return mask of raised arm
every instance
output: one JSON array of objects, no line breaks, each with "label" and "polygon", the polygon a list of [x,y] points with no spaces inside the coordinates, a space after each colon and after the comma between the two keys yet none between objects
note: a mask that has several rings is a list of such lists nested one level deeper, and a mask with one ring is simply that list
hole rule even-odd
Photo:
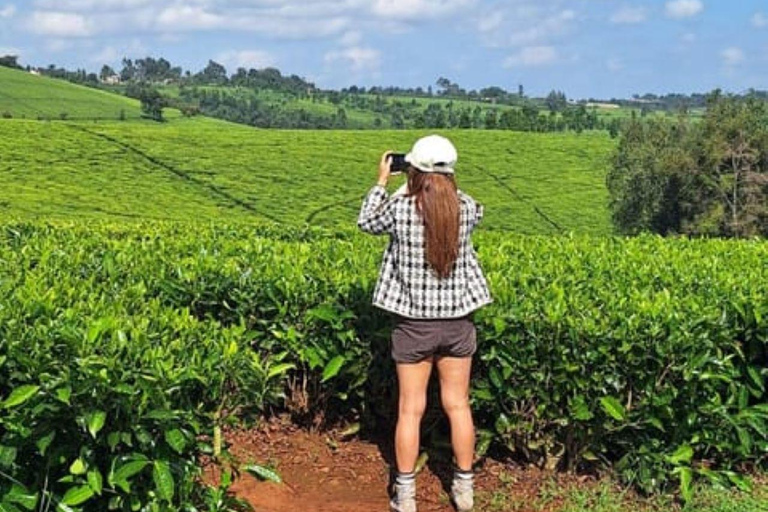
[{"label": "raised arm", "polygon": [[384,187],[378,184],[370,190],[365,198],[358,217],[357,225],[363,231],[371,234],[378,235],[391,232],[394,225],[394,220],[392,204]]},{"label": "raised arm", "polygon": [[390,174],[390,158],[391,151],[386,151],[382,156],[379,164],[377,181],[377,185],[370,190],[365,198],[359,215],[357,224],[362,231],[376,235],[392,232],[394,224],[394,218],[392,204],[386,191],[386,186],[388,182]]}]

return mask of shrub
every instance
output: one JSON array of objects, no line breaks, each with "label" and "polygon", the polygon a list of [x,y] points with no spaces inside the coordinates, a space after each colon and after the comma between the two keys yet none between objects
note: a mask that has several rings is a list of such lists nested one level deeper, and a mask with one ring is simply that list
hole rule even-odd
[{"label": "shrub", "polygon": [[[346,233],[266,225],[251,228],[148,223],[133,226],[72,224],[64,227],[21,223],[5,225],[0,233],[0,403],[0,471],[14,475],[19,485],[0,480],[0,494],[6,502],[53,498],[71,506],[105,507],[180,506],[194,498],[195,456],[218,441],[218,429],[225,421],[287,408],[306,421],[363,420],[370,428],[391,424],[395,397],[394,372],[388,357],[389,318],[369,305],[384,241]],[[768,246],[762,241],[706,241],[564,237],[552,238],[484,234],[476,239],[496,302],[476,314],[480,343],[471,393],[483,447],[488,440],[514,451],[534,463],[573,469],[589,465],[612,466],[623,480],[649,492],[676,482],[688,496],[694,477],[748,486],[737,471],[745,464],[764,464],[768,450],[765,382],[768,333]]]}]

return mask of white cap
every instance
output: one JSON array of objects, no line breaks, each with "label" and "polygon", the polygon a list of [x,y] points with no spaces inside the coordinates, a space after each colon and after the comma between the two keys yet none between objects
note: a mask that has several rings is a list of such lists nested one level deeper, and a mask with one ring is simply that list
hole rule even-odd
[{"label": "white cap", "polygon": [[431,172],[447,174],[453,174],[455,165],[457,160],[457,152],[455,147],[447,138],[437,135],[428,135],[416,141],[411,150],[405,157],[405,161],[417,169],[423,172]]}]

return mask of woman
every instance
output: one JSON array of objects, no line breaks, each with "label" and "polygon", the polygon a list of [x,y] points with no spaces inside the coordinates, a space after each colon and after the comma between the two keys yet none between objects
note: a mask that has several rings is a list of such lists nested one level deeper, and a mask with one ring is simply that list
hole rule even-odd
[{"label": "woman", "polygon": [[379,164],[378,182],[366,195],[357,224],[364,231],[376,235],[388,233],[390,241],[385,252],[373,298],[374,305],[394,314],[391,352],[396,364],[399,389],[399,411],[395,436],[395,446],[397,470],[391,507],[394,512],[415,512],[415,466],[419,450],[420,424],[426,405],[427,385],[433,365],[438,369],[442,405],[449,419],[456,467],[451,488],[452,498],[459,512],[467,512],[473,508],[473,464],[475,437],[469,398],[469,382],[472,356],[476,348],[476,331],[470,315],[474,310],[491,302],[489,290],[470,241],[470,234],[483,215],[483,208],[470,197],[457,189],[453,174],[458,152],[449,140],[435,134],[418,140],[405,158],[409,166],[407,185],[390,197],[386,191],[390,170],[390,152],[384,153]]}]

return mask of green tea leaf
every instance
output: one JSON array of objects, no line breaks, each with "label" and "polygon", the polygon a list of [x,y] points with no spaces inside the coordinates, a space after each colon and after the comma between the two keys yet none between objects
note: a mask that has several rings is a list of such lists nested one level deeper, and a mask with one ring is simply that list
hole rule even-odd
[{"label": "green tea leaf", "polygon": [[114,488],[116,486],[121,488],[126,492],[130,492],[130,483],[128,479],[142,471],[149,463],[149,461],[145,459],[130,459],[109,473],[107,480],[110,486]]},{"label": "green tea leaf", "polygon": [[94,494],[93,490],[88,485],[84,485],[68,489],[61,501],[64,505],[75,506],[80,505],[92,497]]},{"label": "green tea leaf", "polygon": [[334,377],[338,374],[342,367],[345,361],[345,357],[341,355],[337,355],[325,366],[321,382],[325,382]]},{"label": "green tea leaf", "polygon": [[0,445],[0,469],[9,469],[14,464],[17,454],[17,449],[16,447]]},{"label": "green tea leaf", "polygon": [[166,501],[171,501],[173,498],[175,485],[174,484],[174,480],[167,461],[159,460],[154,462],[153,473],[153,479],[157,491],[160,498]]},{"label": "green tea leaf", "polygon": [[0,407],[5,408],[10,408],[15,407],[24,403],[38,392],[41,386],[36,385],[23,385],[13,390],[7,399],[0,404]]},{"label": "green tea leaf", "polygon": [[274,482],[278,484],[282,483],[282,479],[278,473],[271,469],[264,466],[259,465],[255,464],[249,464],[244,467],[244,470],[261,480]]},{"label": "green tea leaf", "polygon": [[101,474],[98,469],[94,469],[87,472],[87,480],[90,487],[96,494],[101,495],[103,487],[103,479]]},{"label": "green tea leaf", "polygon": [[683,499],[688,503],[692,498],[693,493],[692,490],[692,469],[688,467],[680,467],[676,469],[680,479],[680,489]]},{"label": "green tea leaf", "polygon": [[44,455],[55,437],[57,431],[53,430],[49,433],[39,438],[35,443],[36,446],[40,455]]},{"label": "green tea leaf", "polygon": [[295,364],[289,363],[281,363],[283,364],[278,364],[270,367],[266,376],[270,379],[274,377],[283,375],[286,372],[296,368]]},{"label": "green tea leaf", "polygon": [[69,472],[74,475],[81,475],[86,473],[86,465],[82,458],[78,458],[70,465]]},{"label": "green tea leaf", "polygon": [[86,424],[89,432],[94,439],[98,433],[103,427],[105,423],[107,415],[104,411],[95,411],[86,415]]},{"label": "green tea leaf", "polygon": [[[30,493],[27,489],[15,483],[11,486],[11,490],[5,495],[4,500],[11,503],[14,503],[29,511],[34,511],[37,506],[38,500],[38,493]],[[2,511],[2,502],[0,502],[0,511]]]},{"label": "green tea leaf", "polygon": [[164,435],[165,439],[168,444],[173,450],[179,454],[182,454],[187,444],[187,440],[182,431],[178,429],[171,429],[173,430],[166,431]]},{"label": "green tea leaf", "polygon": [[0,512],[21,512],[19,508],[18,508],[9,502],[8,502],[4,500],[0,502]]},{"label": "green tea leaf", "polygon": [[670,463],[677,465],[684,463],[689,464],[693,458],[694,452],[693,448],[690,445],[686,444],[680,446],[673,454],[668,456],[667,459]]},{"label": "green tea leaf", "polygon": [[55,391],[56,398],[63,403],[70,405],[70,398],[73,390],[69,387],[64,387],[62,388],[57,388]]},{"label": "green tea leaf", "polygon": [[599,399],[602,407],[606,413],[616,420],[621,421],[625,420],[626,414],[625,409],[619,401],[614,397],[609,396]]}]

